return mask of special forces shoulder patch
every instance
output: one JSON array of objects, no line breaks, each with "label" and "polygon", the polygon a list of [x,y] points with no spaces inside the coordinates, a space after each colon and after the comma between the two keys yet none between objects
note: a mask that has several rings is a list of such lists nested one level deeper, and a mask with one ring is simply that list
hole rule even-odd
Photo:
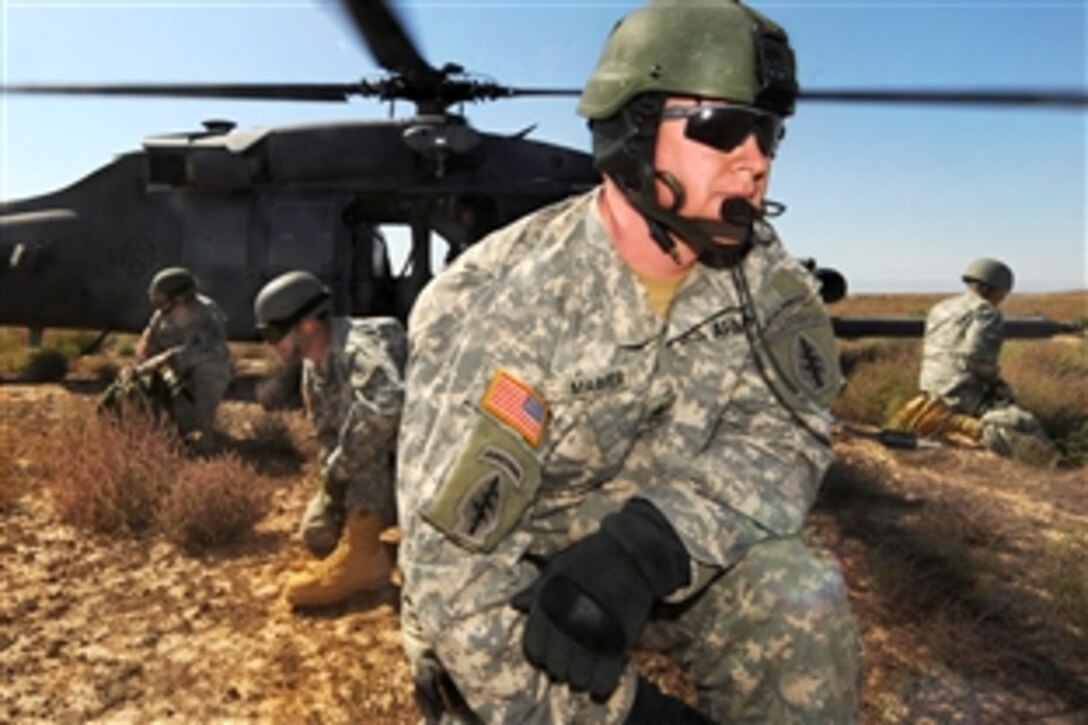
[{"label": "special forces shoulder patch", "polygon": [[433,500],[424,508],[423,517],[455,541],[473,551],[490,552],[513,530],[534,499],[540,484],[540,463],[534,448],[539,445],[548,421],[549,411],[545,399],[532,388],[501,370],[492,381],[481,402],[483,414],[479,416],[465,445]]},{"label": "special forces shoulder patch", "polygon": [[794,377],[814,398],[823,399],[829,393],[833,394],[837,391],[831,387],[834,379],[830,361],[822,346],[811,337],[803,332],[798,332],[793,339],[793,355]]},{"label": "special forces shoulder patch", "polygon": [[812,402],[821,407],[829,405],[841,389],[843,383],[834,335],[829,319],[821,304],[792,273],[784,270],[774,276],[762,301],[765,313],[775,319],[767,333],[765,342],[773,373],[772,383],[791,408],[810,411]]}]

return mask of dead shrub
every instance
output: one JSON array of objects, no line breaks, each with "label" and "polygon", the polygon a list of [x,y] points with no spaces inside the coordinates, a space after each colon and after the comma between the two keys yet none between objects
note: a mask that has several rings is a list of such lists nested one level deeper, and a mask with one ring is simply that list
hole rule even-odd
[{"label": "dead shrub", "polygon": [[59,350],[51,348],[42,348],[33,352],[23,365],[19,375],[23,381],[35,383],[58,382],[64,379],[68,371],[68,358]]},{"label": "dead shrub", "polygon": [[130,415],[119,418],[88,415],[62,419],[44,454],[43,467],[61,517],[67,522],[102,533],[142,532],[155,525],[158,502],[169,487],[184,457],[180,443],[170,428],[142,415]]},{"label": "dead shrub", "polygon": [[269,492],[263,481],[252,468],[232,453],[211,459],[189,461],[179,469],[173,484],[165,494],[159,512],[159,520],[166,538],[190,553],[196,553],[235,542],[251,532],[254,526],[267,512],[270,501]]},{"label": "dead shrub", "polygon": [[1069,431],[1071,432],[1056,443],[1063,452],[1063,462],[1070,467],[1078,467],[1088,463],[1088,418]]},{"label": "dead shrub", "polygon": [[277,413],[266,413],[252,423],[253,437],[269,455],[283,457],[296,457],[299,453],[289,427],[281,414]]}]

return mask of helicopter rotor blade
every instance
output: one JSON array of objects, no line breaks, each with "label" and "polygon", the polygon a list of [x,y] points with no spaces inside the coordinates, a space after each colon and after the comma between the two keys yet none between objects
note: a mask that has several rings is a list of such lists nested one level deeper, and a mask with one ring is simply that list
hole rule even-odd
[{"label": "helicopter rotor blade", "polygon": [[365,83],[339,84],[246,84],[34,84],[0,85],[0,94],[65,95],[88,95],[193,98],[212,98],[254,100],[313,101],[346,102],[351,95],[374,93]]},{"label": "helicopter rotor blade", "polygon": [[798,94],[798,101],[841,103],[916,104],[972,106],[1036,106],[1060,108],[1082,108],[1088,106],[1088,90],[996,90],[974,89],[914,89],[892,90],[868,89],[842,89],[802,90]]},{"label": "helicopter rotor blade", "polygon": [[578,96],[582,93],[582,89],[541,88],[524,88],[512,87],[491,83],[479,83],[474,86],[474,100],[493,100],[501,98],[532,97],[543,97]]},{"label": "helicopter rotor blade", "polygon": [[407,35],[402,24],[384,0],[343,0],[343,4],[352,18],[358,31],[377,62],[388,71],[415,79],[439,79],[443,75],[422,57],[411,38]]}]

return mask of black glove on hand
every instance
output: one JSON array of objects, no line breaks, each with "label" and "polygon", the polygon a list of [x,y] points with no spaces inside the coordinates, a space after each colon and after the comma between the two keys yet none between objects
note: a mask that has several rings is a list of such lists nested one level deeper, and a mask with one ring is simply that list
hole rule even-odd
[{"label": "black glove on hand", "polygon": [[599,530],[556,555],[533,584],[515,596],[511,604],[527,615],[523,644],[528,661],[556,681],[567,682],[574,691],[588,691],[594,700],[606,700],[615,689],[631,648],[655,601],[691,581],[687,550],[665,517],[650,502],[639,498],[629,500],[621,510],[604,518]]}]

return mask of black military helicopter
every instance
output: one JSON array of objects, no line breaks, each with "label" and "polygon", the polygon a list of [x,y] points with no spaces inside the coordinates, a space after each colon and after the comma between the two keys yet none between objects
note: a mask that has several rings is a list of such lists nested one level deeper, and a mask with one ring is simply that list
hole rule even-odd
[{"label": "black military helicopter", "polygon": [[[138,331],[147,320],[146,284],[157,268],[178,263],[189,267],[228,314],[230,335],[241,340],[255,335],[250,305],[265,281],[287,269],[307,268],[325,279],[334,291],[338,311],[357,315],[392,314],[403,318],[432,272],[431,233],[446,240],[448,260],[489,231],[534,209],[594,185],[599,180],[587,153],[514,135],[481,132],[451,109],[465,103],[528,96],[575,96],[581,89],[510,87],[470,75],[455,63],[434,67],[423,58],[386,2],[346,0],[342,2],[376,61],[388,72],[383,78],[340,84],[0,85],[0,92],[313,101],[345,100],[353,95],[413,103],[416,113],[408,118],[331,122],[243,131],[227,121],[209,121],[200,131],[148,137],[139,150],[121,156],[70,187],[52,194],[0,204],[0,325],[26,326],[38,337],[45,327]],[[823,91],[802,91],[802,101],[1085,105],[1085,94]],[[386,242],[376,230],[386,224],[404,224],[412,230],[409,262],[403,270],[391,269]],[[846,293],[843,276],[813,266],[829,301]],[[882,325],[865,327],[848,334],[879,334]]]},{"label": "black military helicopter", "polygon": [[[228,122],[209,121],[201,131],[146,138],[141,150],[124,154],[74,185],[53,194],[0,204],[0,325],[138,331],[147,320],[146,286],[156,269],[178,263],[190,268],[226,311],[232,338],[253,337],[252,300],[264,282],[287,269],[308,268],[329,282],[341,312],[404,315],[431,274],[430,238],[434,230],[448,243],[450,258],[487,232],[541,206],[592,186],[599,180],[586,153],[514,135],[502,136],[477,130],[449,107],[467,102],[533,95],[576,95],[575,90],[514,88],[469,76],[453,63],[436,68],[423,59],[386,4],[359,0],[345,3],[378,63],[389,72],[383,79],[342,84],[91,86],[5,86],[5,93],[63,93],[317,101],[344,100],[353,95],[414,102],[417,113],[407,118],[310,124],[246,131]],[[375,228],[390,223],[408,225],[413,239],[409,265],[397,274],[391,269],[385,242]]]}]

